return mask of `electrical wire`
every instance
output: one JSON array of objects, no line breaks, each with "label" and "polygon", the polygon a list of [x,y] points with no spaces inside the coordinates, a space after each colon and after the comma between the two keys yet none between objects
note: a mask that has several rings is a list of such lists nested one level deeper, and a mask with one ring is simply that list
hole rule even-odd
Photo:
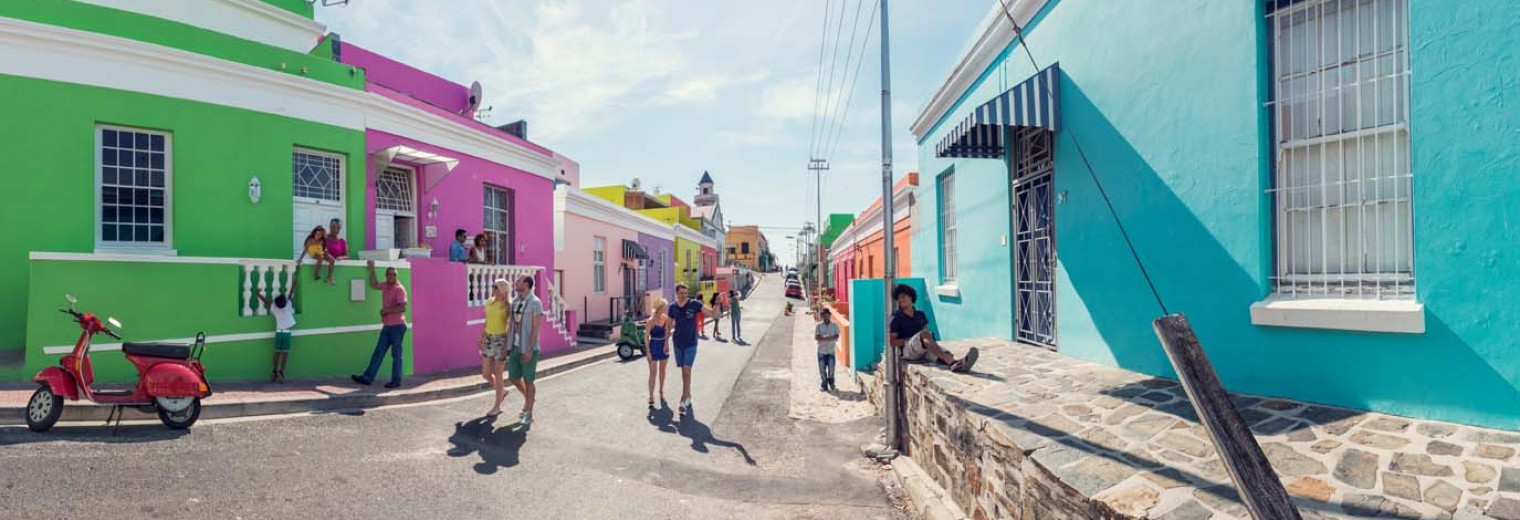
[{"label": "electrical wire", "polygon": [[876,15],[880,3],[872,1],[872,13],[868,17],[868,26],[864,37],[861,43],[861,51],[859,55],[859,60],[849,82],[849,86],[846,91],[848,95],[845,100],[844,111],[841,117],[837,119],[836,131],[828,147],[828,152],[823,156],[831,160],[843,135],[843,125],[847,122],[852,103],[855,86],[861,67],[865,61],[864,58],[866,46],[869,45],[871,35],[875,25]]},{"label": "electrical wire", "polygon": [[831,11],[831,0],[825,0],[824,12],[825,17],[820,36],[820,50],[817,77],[815,81],[815,102],[813,110],[812,130],[810,132],[810,156],[814,153],[813,144],[816,139],[819,120],[819,108],[822,91],[823,66],[828,32],[829,18]]},{"label": "electrical wire", "polygon": [[[1066,135],[1073,145],[1089,175],[1095,184],[1124,241],[1149,289],[1158,304],[1163,315],[1170,315],[1168,310],[1137,250],[1103,185],[1096,173],[1069,122],[1061,133]],[[1035,71],[1042,70],[1024,38],[1023,31],[1010,12],[1006,0],[999,0],[1002,12],[1011,24],[1019,45],[1024,51]],[[1038,81],[1041,88],[1041,94],[1047,99],[1052,99],[1048,85]]]},{"label": "electrical wire", "polygon": [[[855,48],[855,42],[859,29],[860,17],[863,11],[865,0],[857,0],[857,7],[851,27],[851,36],[848,44],[843,47],[846,52],[843,63],[839,65],[844,71],[840,73],[838,87],[834,85],[832,74],[827,89],[827,95],[822,114],[824,129],[814,158],[826,159],[829,157],[816,155],[826,151],[832,135],[842,126],[842,122],[837,119],[841,98],[850,92],[842,89],[848,80]],[[836,41],[835,58],[837,62],[838,54],[839,41]],[[844,6],[842,3],[841,8],[841,37]]]}]

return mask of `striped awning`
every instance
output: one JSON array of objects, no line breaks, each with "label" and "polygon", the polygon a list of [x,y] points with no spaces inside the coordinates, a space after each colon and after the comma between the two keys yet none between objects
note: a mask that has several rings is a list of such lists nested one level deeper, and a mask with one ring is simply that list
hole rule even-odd
[{"label": "striped awning", "polygon": [[623,260],[648,260],[649,257],[644,247],[639,243],[632,240],[622,239]]},{"label": "striped awning", "polygon": [[1058,65],[1054,64],[975,109],[946,135],[936,147],[937,157],[980,158],[999,158],[1004,156],[1004,130],[1009,126],[1041,127],[1057,132],[1059,125],[1059,97],[1060,74]]}]

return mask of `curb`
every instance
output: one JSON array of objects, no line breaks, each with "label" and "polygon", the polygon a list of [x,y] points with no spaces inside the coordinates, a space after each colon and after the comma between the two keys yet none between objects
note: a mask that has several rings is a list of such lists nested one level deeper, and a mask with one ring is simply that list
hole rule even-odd
[{"label": "curb", "polygon": [[923,518],[929,520],[964,520],[969,518],[949,497],[941,487],[931,478],[908,456],[897,456],[890,464],[894,478],[907,494],[912,510]]},{"label": "curb", "polygon": [[[417,388],[375,392],[363,390],[349,394],[312,397],[257,398],[220,401],[214,396],[203,403],[200,419],[217,419],[366,409],[387,406],[420,403],[473,395],[490,389],[490,384],[476,376],[458,376],[472,383],[422,389]],[[537,373],[538,379],[550,376],[618,356],[615,345],[606,345],[547,359]],[[72,401],[66,403],[60,422],[105,421],[113,407]],[[25,426],[25,405],[17,406],[0,406],[0,426]],[[142,412],[134,408],[124,408],[124,420],[158,420],[155,414]]]}]

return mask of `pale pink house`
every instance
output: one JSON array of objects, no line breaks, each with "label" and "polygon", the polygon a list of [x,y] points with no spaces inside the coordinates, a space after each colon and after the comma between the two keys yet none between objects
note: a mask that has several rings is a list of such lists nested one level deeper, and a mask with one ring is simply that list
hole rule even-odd
[{"label": "pale pink house", "polygon": [[556,191],[556,264],[564,281],[561,287],[566,304],[586,324],[606,323],[619,320],[629,312],[640,318],[647,317],[652,297],[662,294],[663,287],[649,287],[649,271],[656,268],[653,254],[644,245],[649,237],[672,241],[675,231],[671,225],[584,192],[570,185],[563,185]]},{"label": "pale pink house", "polygon": [[[558,159],[552,151],[524,139],[525,128],[516,134],[475,121],[471,89],[347,43],[336,43],[338,60],[364,70],[373,108],[367,115],[368,184],[366,188],[367,227],[363,238],[364,250],[404,250],[412,263],[413,371],[418,374],[475,366],[479,363],[476,344],[484,319],[483,307],[492,279],[534,275],[537,293],[547,310],[540,341],[547,356],[573,347],[574,313],[565,308],[555,285],[554,217],[555,187],[565,169],[579,169]],[[485,232],[489,237],[487,264],[449,263],[447,256],[456,229],[464,229],[471,237]],[[413,120],[420,111],[434,124],[390,125],[397,114],[411,114]]]}]

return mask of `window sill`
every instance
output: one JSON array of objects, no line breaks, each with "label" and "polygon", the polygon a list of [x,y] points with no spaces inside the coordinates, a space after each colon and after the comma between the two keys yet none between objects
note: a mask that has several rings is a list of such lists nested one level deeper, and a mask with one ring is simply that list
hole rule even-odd
[{"label": "window sill", "polygon": [[1423,304],[1415,301],[1380,301],[1325,299],[1293,299],[1279,295],[1273,295],[1262,301],[1254,303],[1250,308],[1251,322],[1259,326],[1325,329],[1353,331],[1422,334],[1426,331]]},{"label": "window sill", "polygon": [[958,285],[952,283],[948,283],[937,286],[934,290],[936,294],[942,297],[953,298],[959,298],[961,295]]},{"label": "window sill", "polygon": [[144,256],[162,256],[171,257],[178,256],[177,250],[168,248],[155,248],[145,247],[141,248],[125,247],[109,247],[97,246],[94,250],[94,254],[99,255],[121,255]]}]

